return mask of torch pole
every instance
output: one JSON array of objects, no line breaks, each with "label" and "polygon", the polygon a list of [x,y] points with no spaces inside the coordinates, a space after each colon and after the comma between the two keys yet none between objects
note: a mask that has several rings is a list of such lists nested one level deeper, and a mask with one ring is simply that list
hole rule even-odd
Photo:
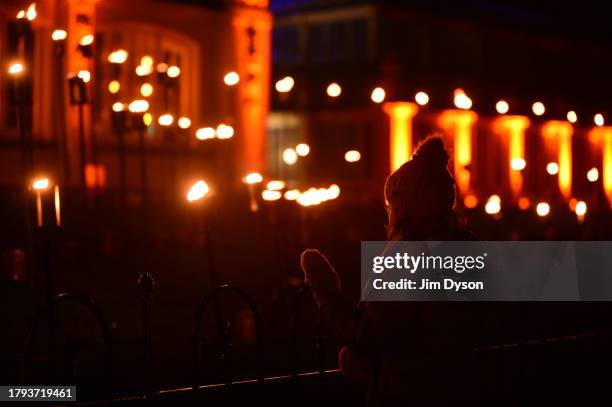
[{"label": "torch pole", "polygon": [[78,117],[79,139],[80,168],[81,185],[83,189],[83,197],[85,197],[86,191],[86,176],[85,172],[86,160],[85,132],[84,123],[84,116],[83,103],[78,103]]}]

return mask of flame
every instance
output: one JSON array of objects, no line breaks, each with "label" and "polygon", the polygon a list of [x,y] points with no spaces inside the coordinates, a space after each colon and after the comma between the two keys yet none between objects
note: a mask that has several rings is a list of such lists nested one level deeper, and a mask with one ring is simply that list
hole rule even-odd
[{"label": "flame", "polygon": [[193,202],[201,199],[205,197],[209,192],[209,188],[204,180],[199,180],[193,184],[189,190],[186,197],[189,202]]}]

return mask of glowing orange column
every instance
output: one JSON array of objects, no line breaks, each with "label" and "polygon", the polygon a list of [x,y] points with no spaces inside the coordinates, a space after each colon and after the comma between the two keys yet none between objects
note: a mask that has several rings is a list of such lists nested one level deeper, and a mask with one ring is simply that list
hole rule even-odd
[{"label": "glowing orange column", "polygon": [[525,159],[524,143],[525,141],[525,131],[530,123],[529,119],[524,116],[509,115],[507,116],[501,116],[495,119],[492,126],[495,132],[502,135],[507,138],[508,144],[508,152],[509,180],[511,189],[514,196],[518,198],[522,189],[523,181],[523,177],[520,171],[513,169],[511,165],[513,159]]},{"label": "glowing orange column", "polygon": [[454,151],[454,173],[458,189],[462,196],[466,196],[470,190],[470,172],[467,167],[471,164],[472,158],[472,128],[478,117],[475,112],[467,110],[446,110],[440,114],[438,121],[438,125],[453,137]]},{"label": "glowing orange column", "polygon": [[390,168],[392,172],[399,168],[403,164],[410,159],[412,152],[412,119],[418,111],[418,107],[415,103],[409,102],[388,102],[383,104],[383,111],[390,117]]},{"label": "glowing orange column", "polygon": [[552,149],[553,144],[556,140],[556,146],[558,154],[558,164],[559,168],[558,177],[558,182],[559,188],[562,194],[566,199],[570,199],[572,186],[572,136],[574,131],[573,127],[569,122],[563,121],[552,121],[548,121],[543,125],[541,131],[548,149]]},{"label": "glowing orange column", "polygon": [[602,163],[603,169],[602,180],[604,192],[611,207],[612,207],[612,126],[606,126],[604,127],[597,127],[590,131],[590,140],[600,140],[603,142]]},{"label": "glowing orange column", "polygon": [[[95,34],[95,4],[97,0],[69,0],[67,3],[67,17],[68,15],[66,52],[67,62],[67,72],[70,74],[76,74],[82,70],[90,71],[92,75],[94,71],[93,62],[93,58],[85,58],[77,48],[82,37]],[[68,155],[67,159],[71,162],[71,165],[74,169],[75,164],[80,167],[79,152],[79,119],[77,106],[70,106],[67,110],[67,123],[69,136],[67,141],[68,145]],[[84,134],[86,159],[89,151],[88,145],[91,137],[91,105],[86,103],[83,107]],[[77,174],[85,169],[79,168]],[[97,46],[94,42],[93,47]]]},{"label": "glowing orange column", "polygon": [[266,120],[269,108],[269,101],[272,17],[267,8],[268,0],[249,0],[241,1],[242,5],[236,5],[232,10],[232,26],[234,42],[235,68],[240,75],[241,81],[237,88],[237,108],[238,128],[237,139],[239,139],[237,159],[238,166],[243,172],[262,171],[264,167],[266,135]]}]

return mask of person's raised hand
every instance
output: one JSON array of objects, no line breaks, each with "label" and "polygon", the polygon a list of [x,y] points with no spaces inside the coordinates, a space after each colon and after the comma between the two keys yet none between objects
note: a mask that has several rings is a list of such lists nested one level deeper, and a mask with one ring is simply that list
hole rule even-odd
[{"label": "person's raised hand", "polygon": [[336,272],[324,255],[316,249],[307,249],[302,252],[300,264],[305,277],[304,280],[305,284],[311,287],[315,295],[315,299],[319,305],[324,302],[332,301],[340,297],[341,286],[339,278]]}]

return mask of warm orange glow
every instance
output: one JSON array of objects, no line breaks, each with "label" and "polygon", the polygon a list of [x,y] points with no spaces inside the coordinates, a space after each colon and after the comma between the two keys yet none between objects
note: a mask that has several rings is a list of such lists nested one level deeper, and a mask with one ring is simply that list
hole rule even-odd
[{"label": "warm orange glow", "polygon": [[82,70],[78,72],[77,76],[83,80],[83,82],[88,83],[90,82],[91,78],[91,74],[89,71],[85,70]]},{"label": "warm orange glow", "polygon": [[532,104],[532,109],[533,113],[537,116],[540,116],[544,114],[545,112],[545,107],[543,103],[538,101]]},{"label": "warm orange glow", "polygon": [[275,89],[280,93],[286,93],[291,91],[294,85],[294,80],[291,76],[287,76],[277,81],[275,85]]},{"label": "warm orange glow", "polygon": [[493,195],[491,196],[490,196],[485,205],[485,212],[488,214],[495,215],[500,213],[501,209],[501,200],[499,196],[497,195]]},{"label": "warm orange glow", "polygon": [[504,114],[508,113],[509,109],[509,104],[504,100],[499,100],[496,104],[496,111],[500,114]]},{"label": "warm orange glow", "polygon": [[[602,163],[602,179],[603,189],[610,205],[612,208],[612,126],[604,126],[600,127],[595,127],[589,134],[591,140],[601,140],[603,152]],[[599,178],[599,171],[594,167],[587,173],[587,177],[590,182],[596,182]]]},{"label": "warm orange glow", "polygon": [[340,96],[342,90],[341,86],[337,83],[335,82],[331,82],[327,87],[326,91],[328,96],[334,98]]},{"label": "warm orange glow", "polygon": [[94,43],[94,37],[92,34],[88,34],[80,38],[79,44],[82,46],[88,46]]},{"label": "warm orange glow", "polygon": [[593,183],[598,181],[599,177],[599,172],[597,168],[596,167],[592,167],[587,173],[587,179],[588,181]]},{"label": "warm orange glow", "polygon": [[568,121],[547,121],[542,127],[542,133],[548,150],[553,150],[556,148],[558,159],[557,158],[558,170],[558,183],[560,191],[565,198],[569,199],[572,187],[572,143],[573,127]]},{"label": "warm orange glow", "polygon": [[416,93],[415,98],[416,103],[422,106],[427,105],[429,101],[429,97],[428,94],[422,91]]},{"label": "warm orange glow", "polygon": [[30,21],[32,21],[37,17],[36,4],[37,3],[33,3],[29,5],[25,14],[27,19]]},{"label": "warm orange glow", "polygon": [[140,65],[147,67],[151,67],[152,68],[154,62],[153,58],[149,55],[146,55],[142,57],[140,61]]},{"label": "warm orange glow", "polygon": [[298,158],[298,155],[296,151],[292,148],[288,148],[283,151],[282,157],[285,164],[289,165],[293,165],[297,162]]},{"label": "warm orange glow", "polygon": [[162,115],[158,117],[158,123],[162,126],[168,126],[172,125],[174,121],[174,117],[170,114],[167,113]]},{"label": "warm orange glow", "polygon": [[541,202],[536,205],[536,212],[538,216],[542,217],[547,216],[550,212],[550,206],[548,203],[544,202]]},{"label": "warm orange glow", "polygon": [[559,167],[557,163],[555,162],[551,162],[547,164],[546,169],[546,170],[549,175],[557,175],[559,172]]},{"label": "warm orange glow", "polygon": [[55,209],[56,225],[61,225],[61,205],[60,194],[59,185],[55,185],[54,190],[54,203]]},{"label": "warm orange glow", "polygon": [[197,139],[202,140],[214,139],[216,135],[215,129],[211,127],[203,127],[205,128],[200,128],[196,130],[196,134],[195,134]]},{"label": "warm orange glow", "polygon": [[232,138],[234,134],[234,130],[232,126],[228,125],[222,123],[217,126],[216,130],[216,134],[217,138],[222,139],[227,139]]},{"label": "warm orange glow", "polygon": [[199,180],[191,186],[188,192],[186,197],[189,202],[194,202],[200,200],[206,196],[209,192],[209,188],[204,180]]},{"label": "warm orange glow", "polygon": [[359,151],[355,150],[350,150],[346,152],[344,157],[347,162],[351,163],[358,162],[361,158],[361,154]]},{"label": "warm orange glow", "polygon": [[20,74],[24,71],[24,66],[20,63],[14,63],[10,65],[8,69],[8,73],[11,75],[16,76]]},{"label": "warm orange glow", "polygon": [[576,203],[575,210],[574,208],[576,215],[580,216],[584,216],[586,214],[587,210],[587,204],[583,201],[579,201]]},{"label": "warm orange glow", "polygon": [[162,73],[166,73],[168,68],[168,64],[163,62],[161,62],[157,64],[156,67],[157,72]]},{"label": "warm orange glow", "polygon": [[412,154],[412,119],[418,111],[418,107],[415,103],[407,102],[386,102],[383,106],[383,111],[390,117],[390,170],[394,171],[407,161],[409,160]]},{"label": "warm orange glow", "polygon": [[526,167],[526,163],[525,159],[521,158],[512,158],[510,162],[510,166],[512,170],[518,171],[522,171]]},{"label": "warm orange glow", "polygon": [[180,117],[178,121],[178,124],[179,128],[184,129],[188,129],[191,125],[191,121],[189,118],[185,117]]},{"label": "warm orange glow", "polygon": [[57,29],[52,32],[52,36],[51,37],[53,41],[62,41],[66,39],[67,37],[67,33],[65,30],[61,29]]},{"label": "warm orange glow", "polygon": [[475,195],[471,194],[468,194],[464,199],[464,204],[465,208],[471,209],[475,208],[478,204],[478,199]]},{"label": "warm orange glow", "polygon": [[275,190],[264,190],[262,193],[262,198],[267,201],[275,201],[281,199],[282,195],[281,191]]},{"label": "warm orange glow", "polygon": [[16,17],[17,19],[21,19],[25,18],[25,10],[21,10],[17,13]]},{"label": "warm orange glow", "polygon": [[280,180],[272,180],[268,182],[266,186],[268,190],[275,191],[281,190],[285,188],[285,182]]},{"label": "warm orange glow", "polygon": [[112,80],[108,85],[108,89],[111,94],[116,94],[120,89],[120,83],[116,80]]},{"label": "warm orange glow", "polygon": [[147,112],[143,116],[143,123],[147,126],[151,125],[152,121],[153,123],[153,118],[152,114]]},{"label": "warm orange glow", "polygon": [[175,78],[179,76],[181,72],[180,68],[177,66],[169,66],[167,69],[166,73],[168,77],[173,78]]},{"label": "warm orange glow", "polygon": [[454,173],[458,189],[461,195],[466,196],[470,191],[470,182],[471,174],[467,167],[471,164],[472,158],[472,127],[478,117],[476,113],[472,111],[452,110],[446,110],[440,114],[438,122],[439,126],[452,136],[454,145],[453,152],[454,150]]},{"label": "warm orange glow", "polygon": [[111,63],[117,64],[121,64],[125,62],[127,60],[128,56],[128,52],[122,49],[120,49],[110,53],[108,56],[108,61]]},{"label": "warm orange glow", "polygon": [[371,94],[371,100],[376,103],[381,103],[385,100],[386,94],[385,90],[381,87],[378,87],[374,88]]},{"label": "warm orange glow", "polygon": [[247,174],[244,178],[244,182],[247,184],[255,184],[260,183],[263,181],[263,177],[260,173],[254,172]]},{"label": "warm orange glow", "polygon": [[472,101],[463,90],[464,89],[459,88],[454,90],[454,103],[457,108],[465,110],[469,110],[472,106]]},{"label": "warm orange glow", "polygon": [[143,83],[140,88],[140,92],[143,97],[148,97],[152,95],[154,90],[153,86],[149,83]]},{"label": "warm orange glow", "polygon": [[300,156],[303,157],[308,155],[310,151],[310,148],[308,144],[304,143],[299,143],[295,148],[296,153]]},{"label": "warm orange glow", "polygon": [[32,189],[37,190],[45,190],[49,188],[50,182],[48,178],[41,178],[33,181],[32,185]]},{"label": "warm orange glow", "polygon": [[142,113],[146,112],[149,108],[149,103],[145,100],[134,100],[129,104],[128,108],[130,112],[137,113]]},{"label": "warm orange glow", "polygon": [[153,70],[152,66],[140,65],[136,67],[135,71],[136,75],[141,77],[146,76],[151,74]]},{"label": "warm orange glow", "polygon": [[291,189],[293,190],[289,190],[284,193],[284,199],[292,201],[292,200],[296,200],[298,199],[300,195],[300,191],[296,189]]},{"label": "warm orange glow", "polygon": [[526,210],[530,208],[531,203],[528,197],[521,197],[518,201],[518,207],[522,210]]},{"label": "warm orange glow", "polygon": [[233,72],[228,72],[224,77],[224,83],[229,86],[233,86],[239,83],[240,79],[238,73],[231,71]]}]

